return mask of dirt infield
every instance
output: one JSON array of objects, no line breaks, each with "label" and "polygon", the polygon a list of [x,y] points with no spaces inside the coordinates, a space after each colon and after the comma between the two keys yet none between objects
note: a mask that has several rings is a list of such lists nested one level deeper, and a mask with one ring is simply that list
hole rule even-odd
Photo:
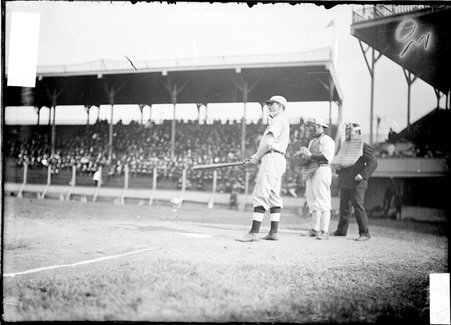
[{"label": "dirt infield", "polygon": [[[45,200],[5,198],[4,223],[4,320],[112,320],[189,321],[256,321],[299,322],[334,321],[375,321],[387,319],[418,319],[428,322],[427,290],[429,273],[448,271],[448,242],[445,225],[423,224],[390,220],[370,220],[370,231],[373,237],[369,242],[356,242],[357,226],[352,223],[347,237],[333,237],[326,242],[303,236],[309,227],[309,221],[290,213],[282,216],[279,241],[261,241],[253,243],[241,243],[234,240],[248,232],[251,214],[227,210],[210,210],[193,206],[185,206],[179,209],[160,206],[116,205],[105,203],[86,203]],[[269,229],[267,216],[262,226],[262,235]],[[335,229],[337,220],[331,221],[331,230]],[[83,261],[93,261],[83,265],[71,265]],[[32,269],[30,274],[19,274]],[[103,257],[111,258],[106,260],[95,260]]]}]

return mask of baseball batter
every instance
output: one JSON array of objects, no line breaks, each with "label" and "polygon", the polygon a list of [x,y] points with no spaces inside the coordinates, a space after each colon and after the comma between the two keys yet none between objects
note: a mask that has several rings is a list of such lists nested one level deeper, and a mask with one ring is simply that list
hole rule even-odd
[{"label": "baseball batter", "polygon": [[304,168],[309,170],[308,177],[306,183],[306,189],[305,193],[307,204],[311,213],[313,221],[313,225],[310,234],[318,239],[329,239],[329,231],[331,203],[331,193],[330,188],[332,181],[332,172],[330,164],[334,158],[335,148],[335,143],[329,136],[324,133],[325,129],[328,128],[328,124],[318,119],[312,123],[314,128],[314,139],[310,141],[308,148],[302,147],[299,155],[305,159],[310,160],[310,163]]},{"label": "baseball batter", "polygon": [[251,242],[259,240],[258,235],[261,223],[264,217],[265,212],[269,209],[271,225],[270,232],[261,239],[268,240],[278,240],[278,228],[283,201],[280,195],[282,175],[286,172],[286,162],[285,155],[289,141],[289,123],[284,111],[287,105],[287,100],[281,96],[273,96],[270,100],[266,101],[270,114],[270,119],[268,126],[263,134],[257,152],[249,158],[245,160],[245,165],[254,165],[261,163],[259,169],[253,193],[253,206],[254,208],[252,226],[250,232],[243,237],[236,240],[244,242]]}]

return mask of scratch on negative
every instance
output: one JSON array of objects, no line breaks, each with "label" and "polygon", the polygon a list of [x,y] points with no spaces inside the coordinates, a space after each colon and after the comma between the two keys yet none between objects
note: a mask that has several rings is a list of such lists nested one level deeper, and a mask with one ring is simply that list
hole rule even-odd
[{"label": "scratch on negative", "polygon": [[132,61],[125,55],[124,55],[126,58],[130,63],[135,70],[137,70],[137,69],[134,65]]}]

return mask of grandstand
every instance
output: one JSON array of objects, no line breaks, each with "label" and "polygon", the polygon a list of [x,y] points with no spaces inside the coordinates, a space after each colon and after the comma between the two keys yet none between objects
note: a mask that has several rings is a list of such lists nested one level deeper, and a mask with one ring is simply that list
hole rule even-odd
[{"label": "grandstand", "polygon": [[[241,160],[253,151],[264,126],[261,122],[249,125],[244,119],[224,124],[202,125],[196,122],[166,121],[160,125],[114,125],[102,120],[89,127],[56,126],[54,118],[52,126],[20,127],[9,126],[5,129],[7,161],[6,183],[16,183],[15,192],[25,191],[27,182],[45,185],[96,186],[93,176],[96,171],[102,170],[102,182],[97,182],[97,188],[118,188],[122,199],[127,198],[128,189],[137,188],[160,191],[167,190],[224,192],[222,202],[227,202],[230,193],[242,193],[240,200],[245,203],[251,181],[256,174],[252,169],[243,173],[239,168],[196,173],[189,168],[196,164]],[[38,67],[36,89],[7,87],[5,97],[6,106],[31,105],[39,109],[44,106],[61,109],[66,105],[83,105],[87,107],[111,104],[111,121],[115,104],[137,104],[141,106],[166,103],[172,103],[175,111],[178,103],[203,103],[242,102],[244,113],[248,102],[262,103],[269,94],[278,93],[294,101],[326,101],[337,104],[339,124],[341,122],[343,97],[339,86],[329,48],[320,48],[299,53],[271,55],[218,57],[189,60],[135,61],[132,68],[126,61],[100,60],[78,65]],[[366,202],[367,208],[380,208],[384,199],[384,194],[390,186],[401,197],[398,218],[413,217],[405,212],[416,206],[415,216],[424,214],[424,210],[438,209],[435,217],[443,217],[445,200],[443,191],[438,190],[447,184],[449,146],[440,132],[449,120],[449,62],[443,58],[449,57],[449,34],[444,32],[443,26],[450,14],[450,7],[376,5],[362,7],[354,11],[351,32],[359,41],[372,79],[371,98],[374,97],[374,77],[377,61],[383,54],[404,68],[408,88],[407,129],[401,133],[395,147],[396,156],[384,157],[386,144],[374,144],[380,154],[379,167],[370,182]],[[434,118],[425,117],[422,121],[410,122],[410,87],[418,77],[435,88],[438,103],[441,96],[447,96],[445,108],[434,108]],[[426,46],[426,39],[420,40],[404,52],[406,44],[396,39],[396,29],[410,20],[420,23],[434,38]],[[294,198],[304,195],[295,163],[289,161],[283,184],[283,195]],[[289,158],[300,146],[308,143],[309,138],[302,120],[292,126]],[[373,98],[371,103],[370,142],[373,138]],[[434,189],[423,195],[418,194],[425,185]],[[432,138],[430,133],[417,132],[426,129],[437,130]],[[39,193],[45,192],[46,187],[35,189]],[[330,135],[338,135],[335,125]],[[67,198],[73,189],[65,190]],[[338,193],[333,183],[333,194]],[[367,58],[369,49],[373,54]]]},{"label": "grandstand", "polygon": [[[335,72],[330,48],[326,47],[297,53],[247,56],[225,56],[193,60],[187,59],[156,61],[139,61],[126,65],[122,62],[103,60],[86,64],[65,66],[47,66],[37,68],[36,88],[10,87],[6,89],[5,106],[18,106],[27,105],[39,108],[44,106],[52,108],[55,117],[55,106],[73,105],[98,106],[104,104],[111,105],[111,121],[114,114],[114,104],[127,104],[150,105],[157,104],[173,104],[173,114],[171,134],[171,146],[175,147],[176,120],[176,104],[189,103],[243,103],[243,117],[248,102],[262,103],[271,94],[277,93],[289,98],[291,102],[308,101],[324,101],[337,103],[339,122],[342,115],[342,93]],[[246,123],[242,120],[241,157],[244,160]],[[113,127],[110,123],[109,146],[109,158],[112,154],[112,141]],[[55,132],[52,130],[52,153],[54,153],[54,145]],[[171,158],[175,152],[171,149]]]},{"label": "grandstand", "polygon": [[[85,126],[57,126],[56,132],[60,135],[56,143],[56,154],[51,158],[48,142],[50,135],[49,126],[7,126],[4,131],[8,139],[4,151],[7,158],[6,182],[19,184],[24,182],[24,165],[28,164],[27,177],[27,184],[45,184],[48,171],[51,175],[51,184],[66,186],[72,182],[72,167],[76,167],[76,186],[95,186],[93,174],[102,167],[103,187],[123,188],[126,169],[126,165],[130,174],[128,187],[132,188],[149,189],[152,183],[153,175],[158,175],[158,189],[174,191],[181,188],[184,176],[187,189],[197,191],[212,191],[214,173],[210,171],[192,171],[192,165],[217,162],[238,161],[240,157],[240,123],[233,121],[222,124],[218,122],[208,125],[199,124],[197,121],[179,122],[174,159],[170,158],[169,140],[171,132],[171,122],[167,121],[160,125],[145,126],[140,124],[122,125],[115,125],[113,159],[108,161],[108,124],[103,120],[85,130]],[[217,180],[216,189],[218,193],[244,193],[246,186],[241,168],[218,169],[216,176]],[[284,194],[291,197],[302,196],[304,188],[300,186],[299,171],[294,160],[289,160],[283,190]],[[311,136],[303,120],[298,124],[293,125],[291,129],[292,142],[287,155],[292,158],[301,145],[307,145]],[[247,125],[246,144],[249,152],[256,150],[258,137],[266,127],[261,122]],[[254,179],[256,170],[250,168],[247,180]]]},{"label": "grandstand", "polygon": [[[33,180],[24,174],[34,173],[36,167],[47,169],[47,177],[41,169],[41,182],[48,185],[43,192],[52,184],[94,185],[88,177],[102,167],[102,187],[145,187],[158,182],[158,190],[181,188],[183,193],[185,188],[223,192],[242,192],[247,200],[248,185],[254,178],[255,170],[243,172],[239,169],[219,170],[215,172],[194,172],[189,168],[195,164],[241,160],[255,150],[258,139],[264,128],[261,120],[256,124],[248,124],[245,119],[225,124],[202,125],[192,122],[166,121],[161,125],[114,125],[105,121],[97,121],[96,125],[85,128],[56,127],[54,117],[51,128],[42,126],[26,130],[10,127],[7,131],[8,143],[6,151],[12,159],[6,166],[14,167],[14,173],[7,172],[6,180],[24,184],[18,191],[26,189],[25,183]],[[39,108],[44,106],[51,107],[55,117],[55,108],[64,109],[64,105],[83,105],[87,107],[111,104],[111,120],[113,120],[114,104],[132,104],[147,105],[172,103],[175,117],[176,105],[180,103],[203,103],[242,102],[245,116],[247,102],[263,103],[271,93],[281,94],[293,101],[325,101],[337,103],[339,122],[341,118],[342,94],[335,74],[330,48],[321,48],[298,53],[251,56],[234,56],[193,60],[137,61],[131,66],[120,62],[101,60],[82,65],[38,67],[36,88],[7,87],[5,103],[10,106],[30,105]],[[292,197],[302,196],[303,188],[299,187],[298,173],[293,162],[286,174],[284,193]],[[308,140],[307,130],[302,119],[299,124],[293,125],[291,155],[302,145],[306,145]],[[330,129],[337,135],[335,127]],[[77,169],[71,172],[74,165]],[[16,167],[14,159],[18,159]]]},{"label": "grandstand", "polygon": [[[407,82],[407,125],[411,125],[410,116],[410,96],[412,84],[419,78],[431,85],[435,89],[438,103],[441,96],[446,95],[446,109],[450,108],[449,99],[451,84],[449,73],[451,67],[448,59],[451,55],[451,49],[450,45],[451,37],[447,28],[451,10],[448,6],[430,6],[420,5],[412,6],[378,5],[376,6],[366,6],[359,8],[353,12],[353,23],[351,27],[351,34],[357,38],[370,73],[371,81],[370,143],[373,141],[374,110],[373,106],[375,65],[382,55],[388,58],[402,67]],[[368,51],[371,55],[367,58]]]},{"label": "grandstand", "polygon": [[[38,113],[37,125],[2,124],[2,239],[3,319],[8,322],[33,321],[241,322],[288,323],[373,322],[430,323],[437,306],[430,297],[437,285],[432,276],[448,272],[447,196],[449,151],[446,135],[450,109],[438,107],[397,134],[391,133],[387,143],[372,143],[379,156],[377,170],[369,180],[365,201],[372,240],[363,242],[354,240],[362,227],[353,217],[346,236],[330,236],[330,240],[318,240],[311,235],[312,217],[306,204],[301,169],[294,156],[314,136],[305,110],[290,121],[289,143],[286,155],[287,168],[282,180],[283,209],[279,228],[280,240],[245,243],[236,240],[248,230],[253,208],[251,191],[259,166],[243,166],[242,159],[255,153],[267,124],[263,101],[276,94],[286,96],[292,113],[298,102],[329,102],[329,134],[338,146],[345,129],[341,122],[343,98],[329,47],[297,53],[273,55],[237,56],[149,61],[114,61],[101,59],[82,64],[38,67],[35,88],[10,87],[4,82],[3,104],[15,115],[14,109]],[[179,17],[171,4],[148,7],[126,3],[117,5],[121,24],[105,12],[102,20],[82,9],[77,14],[75,3],[58,15],[50,3],[49,14],[69,29],[68,17],[85,27],[89,21],[88,33],[109,21],[121,30],[106,28],[108,35],[132,57],[133,53],[117,34],[131,25],[137,33],[125,33],[141,48],[145,43],[169,45],[157,40],[162,39],[179,43],[162,29],[176,23],[183,29],[197,24],[217,38],[212,22],[228,30],[238,21],[237,11],[230,9],[228,22],[219,24],[208,5],[203,15],[195,7]],[[371,6],[356,12],[352,31],[358,36],[360,27],[384,31],[386,20],[402,15],[432,12],[429,6],[403,6],[403,10],[386,6]],[[347,83],[340,67],[347,95],[359,97],[358,104],[346,106],[356,123],[368,107],[361,101],[371,95],[362,88],[361,67],[355,65],[355,50],[349,60],[359,83]],[[215,103],[232,103],[243,108],[243,119],[225,120],[200,119],[200,106]],[[285,28],[298,29],[274,6],[256,18],[276,32],[276,17]],[[85,106],[87,118],[78,125],[67,125],[54,121],[73,105]],[[174,115],[166,118],[143,120],[143,107],[168,103]],[[333,172],[330,233],[338,226],[339,189]],[[141,109],[141,122],[113,119],[121,105]],[[237,161],[242,167],[197,170],[192,166]],[[274,208],[261,223],[260,233],[273,230]],[[176,120],[176,111],[188,107],[177,104],[189,104],[193,120]],[[315,34],[324,24],[313,15],[317,8],[306,13],[316,24],[306,26]],[[39,123],[39,109],[49,108],[49,123]],[[98,33],[88,35],[99,49],[106,44]],[[246,105],[252,102],[255,108],[252,121],[246,119]],[[98,120],[89,122],[90,107],[99,108]],[[329,21],[331,11],[321,9],[317,17]],[[128,7],[140,15],[126,17],[121,12]],[[263,47],[274,48],[281,39],[276,37]],[[155,16],[162,16],[155,24],[141,28],[139,22],[155,22]],[[337,124],[331,122],[331,108],[337,109]],[[112,115],[100,116],[101,105]],[[348,20],[342,31],[350,38]],[[291,21],[305,23],[296,13]],[[55,28],[43,35],[54,37]],[[42,11],[41,23],[49,21]],[[244,12],[254,15],[244,4]],[[76,107],[81,117],[84,107]],[[327,26],[340,22],[334,18]],[[90,45],[79,48],[89,52]],[[374,77],[374,61],[370,73]]]},{"label": "grandstand", "polygon": [[[398,217],[431,220],[445,217],[446,195],[442,188],[449,188],[449,180],[447,176],[449,168],[450,148],[446,131],[451,121],[449,97],[451,89],[451,80],[449,76],[451,69],[449,61],[451,54],[451,35],[448,30],[448,23],[451,16],[451,8],[447,6],[434,6],[418,5],[406,6],[387,5],[363,6],[353,12],[353,22],[350,33],[358,39],[371,77],[370,141],[373,142],[373,120],[374,76],[376,72],[376,63],[382,55],[396,63],[403,69],[407,87],[407,105],[406,109],[407,127],[394,137],[381,144],[374,144],[381,158],[367,197],[379,202],[383,201],[386,193],[393,192],[398,197],[397,210]],[[428,83],[434,88],[437,98],[437,107],[431,108],[431,112],[412,124],[410,113],[411,86],[418,78]],[[439,104],[441,96],[446,96],[445,107],[441,108]]]}]

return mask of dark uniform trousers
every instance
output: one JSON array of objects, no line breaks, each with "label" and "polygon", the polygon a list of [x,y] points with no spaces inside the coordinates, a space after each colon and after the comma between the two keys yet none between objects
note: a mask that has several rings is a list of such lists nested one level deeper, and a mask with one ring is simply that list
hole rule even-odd
[{"label": "dark uniform trousers", "polygon": [[[352,203],[359,228],[359,235],[369,235],[368,228],[368,219],[365,207],[364,206],[364,200],[368,182],[369,179],[377,167],[377,161],[371,146],[364,142],[363,150],[363,154],[353,166],[339,170],[338,173],[338,185],[341,189],[340,202],[340,217],[336,232],[337,234],[346,235],[350,221],[351,213],[350,203]],[[358,173],[364,178],[361,182],[356,182],[355,178]]]},{"label": "dark uniform trousers", "polygon": [[359,229],[359,235],[368,235],[368,219],[366,211],[364,207],[364,201],[366,190],[366,188],[356,188],[352,189],[342,188],[340,198],[340,216],[339,223],[337,229],[337,233],[342,234],[346,236],[349,225],[351,217],[351,208],[349,204],[350,202],[354,209],[355,214]]}]

